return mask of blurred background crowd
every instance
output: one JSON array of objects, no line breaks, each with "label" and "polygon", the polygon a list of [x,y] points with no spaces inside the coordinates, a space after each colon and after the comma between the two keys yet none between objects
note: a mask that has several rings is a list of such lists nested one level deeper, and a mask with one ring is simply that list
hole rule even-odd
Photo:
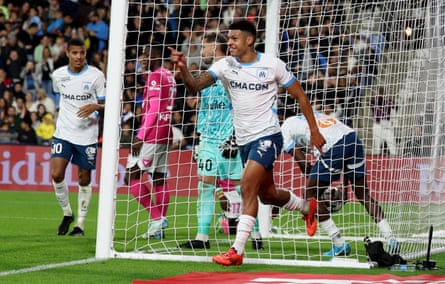
[{"label": "blurred background crowd", "polygon": [[[65,53],[67,40],[75,37],[84,40],[88,51],[88,64],[96,66],[105,73],[108,57],[108,44],[111,0],[0,0],[0,143],[16,143],[37,145],[49,145],[54,129],[60,99],[52,90],[51,73],[57,68],[68,63]],[[368,35],[352,34],[345,30],[342,2],[331,0],[290,1],[282,10],[280,56],[290,66],[310,97],[314,107],[340,119],[351,126],[362,90],[372,84],[377,71],[376,65],[384,48],[385,35],[378,34]],[[264,51],[266,5],[260,6],[261,1],[237,1],[236,5],[230,0],[219,1],[213,0],[202,1],[188,0],[151,1],[129,0],[125,70],[122,110],[122,126],[121,145],[127,147],[140,122],[143,89],[147,72],[146,54],[143,49],[152,42],[182,50],[188,57],[189,69],[197,71],[203,67],[200,58],[201,39],[204,32],[214,30],[225,31],[227,26],[236,18],[245,18],[257,22],[258,32],[257,49]],[[175,148],[190,148],[198,142],[195,126],[199,101],[196,94],[188,94],[181,82],[181,78],[177,75],[178,91],[172,122],[175,127]],[[292,114],[298,112],[295,103],[283,94],[279,101],[280,113]],[[169,51],[165,48],[165,66],[174,69],[168,63]],[[373,6],[360,5],[359,7],[373,9]]]}]

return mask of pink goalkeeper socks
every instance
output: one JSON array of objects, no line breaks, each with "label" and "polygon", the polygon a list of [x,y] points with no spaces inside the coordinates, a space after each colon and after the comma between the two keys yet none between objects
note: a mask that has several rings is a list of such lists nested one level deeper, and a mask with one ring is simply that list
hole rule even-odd
[{"label": "pink goalkeeper socks", "polygon": [[134,180],[130,182],[130,192],[142,206],[148,211],[150,215],[153,220],[157,220],[161,218],[161,216],[160,207],[153,203],[151,198],[151,194],[148,189],[144,184],[142,184],[140,180]]},{"label": "pink goalkeeper socks", "polygon": [[167,212],[170,199],[170,195],[168,186],[169,185],[165,184],[164,185],[156,186],[154,188],[155,199],[156,199],[155,203],[157,207],[160,211],[160,213],[162,217],[166,217]]}]

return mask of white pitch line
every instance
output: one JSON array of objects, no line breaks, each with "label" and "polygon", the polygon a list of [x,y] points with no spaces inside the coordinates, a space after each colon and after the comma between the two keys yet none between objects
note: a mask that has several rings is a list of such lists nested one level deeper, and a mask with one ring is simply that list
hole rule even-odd
[{"label": "white pitch line", "polygon": [[102,260],[104,259],[94,258],[88,258],[90,259],[85,259],[66,262],[51,264],[41,265],[33,267],[26,268],[8,271],[0,272],[0,277],[4,276],[8,276],[10,275],[26,273],[31,272],[41,271],[49,269],[74,265],[81,264],[85,264]]}]

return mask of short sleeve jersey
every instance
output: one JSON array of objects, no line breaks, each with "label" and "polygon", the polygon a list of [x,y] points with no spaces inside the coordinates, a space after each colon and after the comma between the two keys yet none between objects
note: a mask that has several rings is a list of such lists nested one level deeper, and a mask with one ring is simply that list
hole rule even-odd
[{"label": "short sleeve jersey", "polygon": [[272,135],[280,132],[280,128],[277,110],[278,86],[289,87],[296,79],[284,62],[274,56],[261,53],[257,53],[257,61],[247,64],[239,63],[236,58],[229,56],[214,63],[208,70],[216,80],[220,79],[223,84],[228,91],[233,108],[232,112],[237,143],[242,145],[265,136]]},{"label": "short sleeve jersey", "polygon": [[54,91],[60,94],[60,101],[59,110],[54,137],[65,140],[78,145],[89,145],[97,143],[99,134],[98,113],[96,112],[85,118],[78,117],[77,113],[80,107],[89,104],[96,104],[101,100],[105,100],[105,77],[102,71],[90,65],[86,65],[84,69],[79,73],[74,73],[69,70],[68,66],[63,66],[55,70],[52,75]]},{"label": "short sleeve jersey", "polygon": [[172,73],[167,68],[160,67],[149,74],[145,87],[142,106],[142,110],[143,116],[141,122],[141,126],[136,137],[140,140],[150,144],[172,144],[173,133],[171,127],[171,119],[173,107],[177,89],[175,79]]},{"label": "short sleeve jersey", "polygon": [[218,80],[215,84],[200,91],[200,107],[198,115],[197,131],[200,133],[200,139],[214,142],[221,143],[230,138],[233,132],[233,123],[231,111],[231,104],[227,93],[222,83]]},{"label": "short sleeve jersey", "polygon": [[[306,118],[302,115],[298,116],[293,116],[286,119],[281,126],[283,137],[283,152],[289,152],[297,145],[303,147],[310,147],[310,130]],[[335,144],[346,135],[349,133],[354,132],[354,130],[336,119],[321,113],[314,113],[317,125],[320,132],[327,142],[323,147],[323,151],[326,153]],[[314,151],[314,155],[318,156],[319,152],[316,148]]]}]

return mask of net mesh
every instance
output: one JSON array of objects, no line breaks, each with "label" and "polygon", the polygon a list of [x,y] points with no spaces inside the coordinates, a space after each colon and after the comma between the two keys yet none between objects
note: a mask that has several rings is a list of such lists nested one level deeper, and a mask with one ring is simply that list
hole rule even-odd
[{"label": "net mesh", "polygon": [[[255,22],[258,30],[257,50],[264,52],[269,41],[278,40],[276,55],[288,63],[302,85],[315,108],[337,118],[357,131],[365,146],[367,157],[367,176],[372,195],[379,201],[396,236],[402,242],[402,256],[414,258],[424,255],[427,248],[429,227],[434,226],[432,253],[444,250],[445,233],[443,220],[444,184],[443,166],[444,136],[444,52],[445,5],[439,1],[343,1],[282,1],[278,12],[279,31],[266,31],[266,13],[270,5],[264,1],[201,1],[200,5],[195,1],[174,1],[167,3],[132,0],[128,2],[128,15],[123,96],[122,101],[121,147],[119,151],[118,192],[115,199],[116,214],[114,226],[113,249],[116,256],[162,259],[171,256],[203,261],[229,247],[234,239],[234,235],[226,235],[221,228],[217,213],[221,211],[217,204],[213,228],[209,235],[211,247],[205,250],[178,249],[178,244],[195,237],[197,225],[196,220],[197,176],[196,165],[192,158],[192,148],[198,143],[195,125],[198,100],[195,94],[187,93],[177,72],[178,91],[172,123],[185,137],[177,140],[179,148],[171,151],[169,163],[169,183],[171,198],[167,216],[168,222],[163,239],[144,239],[140,236],[147,232],[150,222],[149,214],[133,197],[124,183],[125,167],[132,136],[137,129],[141,114],[141,99],[147,72],[144,49],[152,43],[181,50],[187,55],[189,69],[196,73],[205,66],[200,55],[202,33],[214,30],[224,32],[233,20],[245,18]],[[329,265],[329,260],[321,254],[332,247],[331,240],[320,230],[313,239],[306,236],[301,214],[282,210],[277,214],[270,215],[266,223],[271,222],[270,236],[264,237],[265,250],[253,250],[248,242],[245,254],[248,263],[293,263],[297,261],[314,261]],[[362,238],[366,236],[378,239],[383,238],[374,222],[354,196],[351,188],[347,186],[348,201],[340,211],[332,215],[343,236],[351,243],[352,251],[346,263],[367,262]],[[290,156],[281,155],[275,164],[275,179],[277,187],[292,190],[299,196],[304,196],[305,179]],[[284,117],[299,113],[298,104],[282,91],[279,95],[279,114]],[[165,66],[175,71],[168,61],[169,53],[165,47]],[[150,177],[146,177],[147,185],[151,189]],[[378,131],[385,134],[379,138]]]}]

